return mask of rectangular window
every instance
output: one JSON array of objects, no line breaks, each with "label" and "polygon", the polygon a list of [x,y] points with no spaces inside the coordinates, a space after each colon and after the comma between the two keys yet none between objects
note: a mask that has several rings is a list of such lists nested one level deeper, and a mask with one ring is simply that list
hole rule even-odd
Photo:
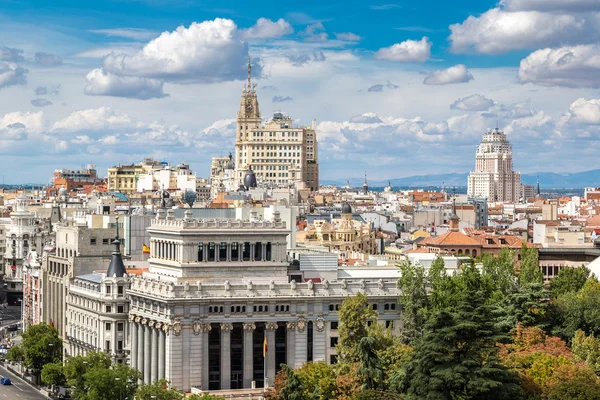
[{"label": "rectangular window", "polygon": [[118,322],[120,323],[117,323],[117,331],[119,332],[123,332],[124,328],[124,324],[122,322]]},{"label": "rectangular window", "polygon": [[102,241],[103,245],[108,245],[109,243],[110,245],[109,240],[108,238],[103,238]]},{"label": "rectangular window", "polygon": [[117,349],[118,351],[122,351],[123,349],[123,341],[119,340],[117,343]]},{"label": "rectangular window", "polygon": [[111,348],[111,345],[110,340],[107,340],[105,343],[105,350],[106,352],[110,352]]},{"label": "rectangular window", "polygon": [[107,331],[111,331],[111,324],[112,323],[108,322],[106,323],[105,324],[105,330]]},{"label": "rectangular window", "polygon": [[337,330],[338,328],[338,326],[339,322],[337,321],[331,321],[330,325],[330,329],[333,330]]},{"label": "rectangular window", "polygon": [[111,292],[111,286],[109,285],[107,285],[105,286],[106,290],[106,294],[110,294]]},{"label": "rectangular window", "polygon": [[386,326],[385,324],[386,328],[394,329],[393,328],[393,321],[391,320],[386,320]]},{"label": "rectangular window", "polygon": [[112,307],[110,306],[106,306],[106,313],[111,313],[112,311]]},{"label": "rectangular window", "polygon": [[123,305],[119,305],[118,307],[118,311],[116,312],[120,313],[124,313],[124,307]]},{"label": "rectangular window", "polygon": [[96,238],[90,238],[90,245],[96,245]]},{"label": "rectangular window", "polygon": [[337,345],[338,341],[338,337],[330,337],[330,347],[333,348]]},{"label": "rectangular window", "polygon": [[122,295],[124,290],[123,291],[123,286],[118,286],[118,294],[121,295]]}]

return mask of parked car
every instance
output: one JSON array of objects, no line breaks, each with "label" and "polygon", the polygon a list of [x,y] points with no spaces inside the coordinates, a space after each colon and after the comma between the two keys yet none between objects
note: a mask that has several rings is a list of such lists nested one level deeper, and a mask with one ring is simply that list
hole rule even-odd
[{"label": "parked car", "polygon": [[0,384],[5,385],[10,385],[12,384],[10,379],[7,377],[2,377],[0,380]]}]

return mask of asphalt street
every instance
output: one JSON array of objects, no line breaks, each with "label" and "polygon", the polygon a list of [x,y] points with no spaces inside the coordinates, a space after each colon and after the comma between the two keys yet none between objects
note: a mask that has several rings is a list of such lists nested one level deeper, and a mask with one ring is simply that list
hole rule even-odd
[{"label": "asphalt street", "polygon": [[41,394],[34,388],[30,386],[17,376],[0,365],[0,374],[4,377],[9,377],[12,382],[12,385],[0,385],[0,400],[37,400],[48,399],[47,397]]}]

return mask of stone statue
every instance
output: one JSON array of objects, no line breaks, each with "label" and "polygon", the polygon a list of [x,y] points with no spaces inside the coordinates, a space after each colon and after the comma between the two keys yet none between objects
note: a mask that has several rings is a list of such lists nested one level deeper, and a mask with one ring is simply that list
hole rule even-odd
[{"label": "stone statue", "polygon": [[322,283],[324,288],[327,289],[329,288],[329,281],[325,278]]},{"label": "stone statue", "polygon": [[248,281],[246,287],[248,291],[252,291],[253,289],[253,285],[252,281]]},{"label": "stone statue", "polygon": [[270,290],[273,291],[275,290],[275,284],[274,280],[271,280],[270,283]]},{"label": "stone statue", "polygon": [[291,290],[294,291],[296,290],[296,287],[297,285],[295,280],[292,280],[291,283]]},{"label": "stone statue", "polygon": [[231,286],[228,280],[226,280],[224,284],[225,288],[225,291],[230,291]]}]

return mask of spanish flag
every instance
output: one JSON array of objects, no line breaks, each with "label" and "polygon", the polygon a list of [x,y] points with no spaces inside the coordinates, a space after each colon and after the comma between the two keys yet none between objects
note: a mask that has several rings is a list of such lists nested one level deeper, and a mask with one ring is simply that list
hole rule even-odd
[{"label": "spanish flag", "polygon": [[143,245],[143,254],[150,254],[150,247],[144,244]]},{"label": "spanish flag", "polygon": [[267,350],[268,352],[268,347],[266,335],[264,336],[263,349],[263,358],[266,358]]}]

